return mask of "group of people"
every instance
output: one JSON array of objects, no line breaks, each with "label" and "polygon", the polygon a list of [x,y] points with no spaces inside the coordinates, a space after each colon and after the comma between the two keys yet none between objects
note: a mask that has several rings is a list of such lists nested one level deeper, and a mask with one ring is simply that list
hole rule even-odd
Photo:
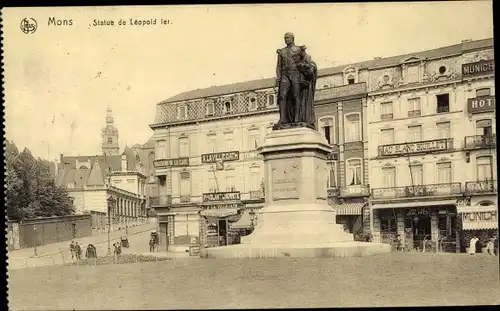
[{"label": "group of people", "polygon": [[476,251],[476,246],[478,242],[485,244],[486,252],[490,255],[497,255],[495,252],[495,242],[497,238],[496,236],[491,237],[487,238],[485,242],[480,240],[476,235],[473,235],[469,243],[469,254],[471,255],[475,255]]},{"label": "group of people", "polygon": [[[82,257],[82,248],[78,242],[73,241],[70,243],[70,247],[71,259],[74,261],[80,261]],[[97,258],[97,252],[96,248],[93,244],[89,244],[86,249],[85,257],[88,259],[95,258]]]}]

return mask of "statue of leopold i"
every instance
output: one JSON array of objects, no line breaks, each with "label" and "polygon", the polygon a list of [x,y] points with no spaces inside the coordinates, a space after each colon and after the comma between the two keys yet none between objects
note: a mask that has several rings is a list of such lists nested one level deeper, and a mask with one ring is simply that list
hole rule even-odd
[{"label": "statue of leopold i", "polygon": [[315,129],[315,117],[313,107],[314,97],[317,75],[317,66],[306,52],[306,47],[295,45],[293,33],[286,33],[284,36],[286,47],[277,50],[278,57],[277,64],[277,77],[276,82],[277,94],[280,117],[278,123],[274,125],[273,130],[297,127],[307,127]]}]

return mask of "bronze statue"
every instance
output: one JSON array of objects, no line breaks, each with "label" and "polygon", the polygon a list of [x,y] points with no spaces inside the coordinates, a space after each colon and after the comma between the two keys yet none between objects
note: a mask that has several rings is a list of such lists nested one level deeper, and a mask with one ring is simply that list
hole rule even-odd
[{"label": "bronze statue", "polygon": [[294,35],[291,33],[286,33],[284,37],[287,47],[277,50],[278,57],[277,66],[277,74],[276,85],[280,118],[277,124],[272,128],[276,130],[295,127],[307,127],[315,129],[315,119],[313,107],[315,88],[317,76],[317,67],[309,55],[305,52],[306,46],[297,46],[294,42]]}]

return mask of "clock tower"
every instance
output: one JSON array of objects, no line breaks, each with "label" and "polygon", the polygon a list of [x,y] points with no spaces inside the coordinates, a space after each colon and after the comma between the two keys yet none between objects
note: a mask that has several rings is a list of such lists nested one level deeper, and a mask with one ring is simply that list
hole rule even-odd
[{"label": "clock tower", "polygon": [[102,149],[103,155],[119,155],[118,131],[114,124],[114,120],[111,109],[108,108],[105,121],[107,125],[102,129],[101,133],[102,137]]}]

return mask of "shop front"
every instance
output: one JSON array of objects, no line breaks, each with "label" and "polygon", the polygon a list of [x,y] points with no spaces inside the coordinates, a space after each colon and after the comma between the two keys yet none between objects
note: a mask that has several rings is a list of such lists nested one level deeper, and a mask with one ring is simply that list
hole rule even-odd
[{"label": "shop front", "polygon": [[240,217],[239,212],[241,209],[242,205],[239,192],[219,192],[217,193],[207,193],[203,194],[203,203],[200,203],[200,230],[201,244],[205,247],[213,247],[222,246],[239,243],[239,235],[238,231],[232,228],[232,224],[236,222]]},{"label": "shop front", "polygon": [[343,204],[335,204],[331,207],[335,210],[336,220],[336,224],[343,224],[345,232],[354,234],[356,236],[361,235],[363,231],[362,212],[363,207],[366,203],[345,203]]},{"label": "shop front", "polygon": [[402,247],[406,250],[435,250],[455,252],[457,243],[457,215],[456,200],[448,200],[444,201],[412,202],[399,203],[372,204],[373,214],[373,237],[375,242],[389,243],[394,243],[398,237]]},{"label": "shop front", "polygon": [[181,252],[189,250],[190,245],[199,245],[200,241],[200,220],[199,211],[194,209],[186,210],[181,210],[173,209],[158,216],[159,229],[160,249],[163,249],[167,251]]},{"label": "shop front", "polygon": [[[483,200],[479,198],[472,198],[472,200],[468,201],[464,204],[459,204],[458,211],[461,221],[460,244],[460,248],[464,253],[469,246],[469,242],[474,235],[479,238],[479,243],[476,247],[476,252],[483,252],[488,240],[498,235],[498,206],[495,202],[496,198],[492,200]],[[496,241],[498,244],[498,239]]]}]

